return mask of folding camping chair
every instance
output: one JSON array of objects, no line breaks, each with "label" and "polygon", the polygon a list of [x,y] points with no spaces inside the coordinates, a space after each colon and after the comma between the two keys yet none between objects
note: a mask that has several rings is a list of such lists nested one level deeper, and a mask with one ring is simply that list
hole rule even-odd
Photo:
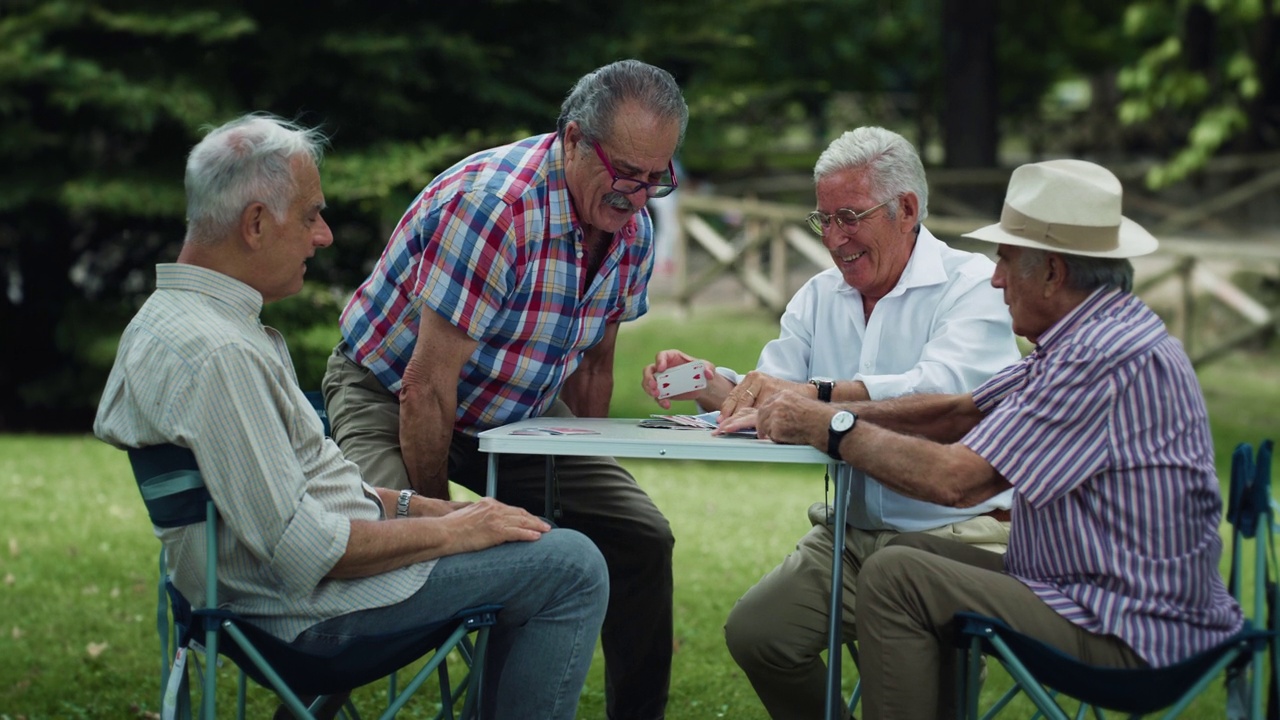
[{"label": "folding camping chair", "polygon": [[[973,719],[995,717],[1017,693],[1025,692],[1037,710],[1036,716],[1065,720],[1068,716],[1054,698],[1059,694],[1079,700],[1078,720],[1091,708],[1095,717],[1105,718],[1104,707],[1135,717],[1164,710],[1163,718],[1176,717],[1225,670],[1236,717],[1262,720],[1263,656],[1276,634],[1266,607],[1269,562],[1274,562],[1271,540],[1270,468],[1271,442],[1266,441],[1259,453],[1260,461],[1255,469],[1251,448],[1243,443],[1233,455],[1231,488],[1227,516],[1233,536],[1230,589],[1239,601],[1244,540],[1256,538],[1253,617],[1237,635],[1176,665],[1159,668],[1121,669],[1090,666],[1038,640],[1015,631],[999,620],[972,613],[956,614],[956,640],[958,651],[957,716]],[[983,715],[979,716],[979,658],[984,652],[997,658],[1016,683]],[[1267,541],[1256,536],[1262,530]]]},{"label": "folding camping chair", "polygon": [[[484,655],[489,627],[495,623],[500,606],[492,605],[465,610],[447,620],[425,625],[410,631],[359,637],[323,656],[302,653],[217,604],[217,511],[204,484],[194,455],[185,448],[167,444],[128,450],[132,468],[153,525],[168,528],[205,523],[207,595],[199,607],[193,605],[169,583],[161,550],[161,590],[158,626],[161,634],[163,706],[167,715],[187,716],[191,710],[185,664],[191,649],[203,650],[205,660],[201,691],[201,717],[216,718],[216,658],[222,653],[241,669],[242,679],[238,695],[238,717],[245,717],[245,675],[276,692],[297,718],[307,718],[329,696],[379,680],[427,655],[431,656],[399,693],[392,683],[386,711],[379,717],[391,719],[432,674],[438,674],[441,694],[440,717],[452,718],[458,697],[466,696],[461,717],[470,718],[478,713]],[[467,677],[454,687],[448,678],[447,655],[457,648],[472,665]],[[468,633],[477,632],[474,650],[469,650]],[[309,708],[298,696],[318,696]],[[166,609],[172,613],[174,636],[170,636]],[[346,711],[355,715],[354,707],[348,705]]]}]

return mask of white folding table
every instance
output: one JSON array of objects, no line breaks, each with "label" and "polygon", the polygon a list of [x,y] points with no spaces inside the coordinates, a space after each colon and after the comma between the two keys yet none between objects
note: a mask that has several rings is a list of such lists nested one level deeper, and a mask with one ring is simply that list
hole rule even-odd
[{"label": "white folding table", "polygon": [[[833,462],[826,454],[807,445],[782,445],[749,437],[713,436],[710,430],[650,428],[640,426],[641,419],[543,417],[518,422],[479,433],[479,450],[488,453],[487,495],[495,496],[497,487],[497,458],[501,454],[560,456],[605,456],[633,458],[776,463],[826,464],[835,478],[834,549],[832,563],[832,588],[829,610],[826,718],[834,720],[845,714],[840,687],[842,648],[841,638],[842,560],[850,480],[848,465]],[[553,434],[555,427],[589,431],[585,433]]]}]

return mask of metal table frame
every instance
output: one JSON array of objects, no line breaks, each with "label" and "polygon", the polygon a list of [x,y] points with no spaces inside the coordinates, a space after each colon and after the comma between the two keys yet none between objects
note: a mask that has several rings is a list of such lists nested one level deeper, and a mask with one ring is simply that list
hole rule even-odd
[{"label": "metal table frame", "polygon": [[[843,572],[842,552],[845,542],[848,497],[850,490],[850,467],[842,463],[835,463],[824,453],[810,446],[782,445],[747,437],[713,436],[706,430],[676,430],[639,427],[640,419],[601,419],[546,417],[522,421],[479,433],[479,450],[488,454],[487,496],[495,496],[497,488],[497,459],[500,454],[548,455],[548,489],[550,485],[551,458],[555,456],[604,456],[653,459],[816,464],[827,465],[835,480],[834,548],[832,562],[832,588],[829,609],[826,717],[832,720],[843,717],[847,710],[844,706],[840,687],[842,656],[841,632]],[[514,435],[514,431],[558,427],[590,430],[592,434],[538,435]]]}]

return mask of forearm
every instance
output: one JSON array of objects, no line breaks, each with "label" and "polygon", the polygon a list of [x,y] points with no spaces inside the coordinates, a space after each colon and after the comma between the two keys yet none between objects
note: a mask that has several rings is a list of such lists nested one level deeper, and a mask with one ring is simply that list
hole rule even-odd
[{"label": "forearm", "polygon": [[938,443],[955,443],[979,423],[983,414],[974,404],[970,395],[917,394],[881,400],[849,403],[841,405],[857,414],[861,421],[900,433],[923,437]]},{"label": "forearm", "polygon": [[411,385],[406,383],[400,397],[400,444],[402,456],[412,489],[428,497],[448,499],[448,458],[456,412],[456,398],[453,394],[446,395],[431,385]]},{"label": "forearm", "polygon": [[608,416],[613,386],[613,376],[612,369],[605,371],[583,364],[566,381],[560,396],[576,417],[595,417],[600,418]]},{"label": "forearm", "polygon": [[[832,391],[831,403],[840,403],[863,402],[871,399],[865,384],[858,380],[836,379]],[[814,388],[814,395],[816,398],[816,388]]]},{"label": "forearm", "polygon": [[[442,517],[471,503],[468,502],[452,501],[429,497],[420,494],[410,497],[408,517]],[[378,487],[374,488],[384,509],[385,518],[392,519],[397,517],[398,505],[400,494],[399,490]]]},{"label": "forearm", "polygon": [[[988,464],[966,447],[956,444],[944,444],[891,431],[868,422],[860,417],[853,431],[846,435],[840,445],[840,454],[848,462],[890,488],[906,496],[941,505],[956,507],[972,507],[1006,489],[1009,485]],[[825,446],[827,435],[824,427],[821,433],[815,433],[814,444]]]},{"label": "forearm", "polygon": [[395,521],[352,520],[346,551],[327,575],[332,578],[351,578],[371,576],[458,552],[451,539],[453,535],[448,530],[449,521],[443,518],[407,518]]}]

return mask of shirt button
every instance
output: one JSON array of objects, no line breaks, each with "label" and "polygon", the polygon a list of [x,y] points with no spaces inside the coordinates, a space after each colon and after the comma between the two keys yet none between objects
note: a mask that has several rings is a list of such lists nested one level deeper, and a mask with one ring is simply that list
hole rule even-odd
[{"label": "shirt button", "polygon": [[579,250],[576,252],[576,256],[578,259],[582,259],[584,255],[583,251]]}]

